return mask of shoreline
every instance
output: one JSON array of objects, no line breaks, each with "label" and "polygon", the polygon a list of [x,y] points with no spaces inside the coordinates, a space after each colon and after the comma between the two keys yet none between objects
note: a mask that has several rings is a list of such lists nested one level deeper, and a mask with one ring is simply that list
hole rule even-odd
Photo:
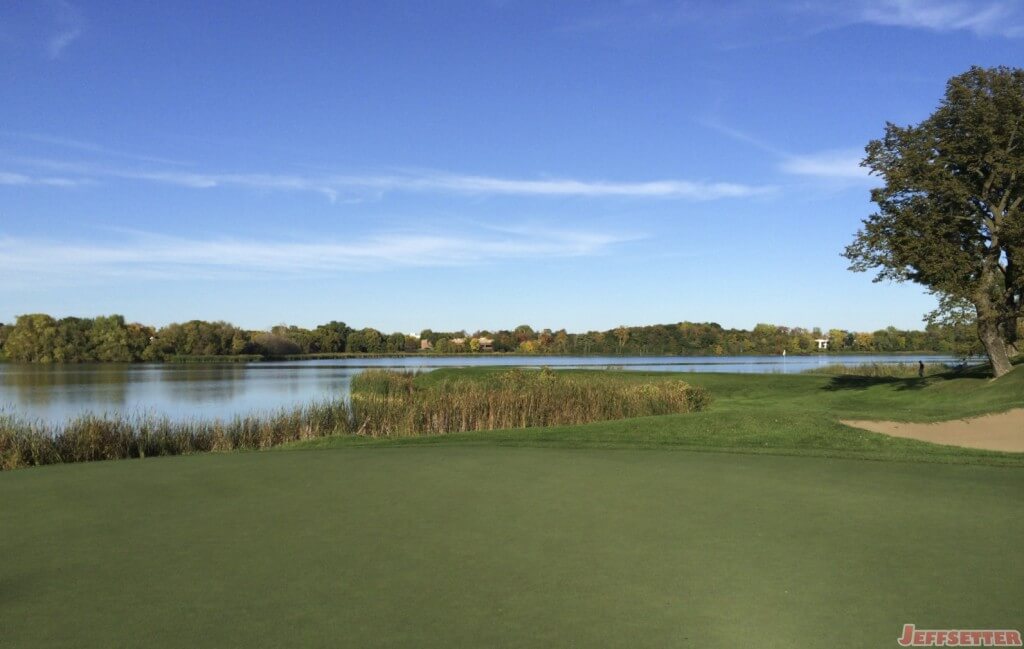
[{"label": "shoreline", "polygon": [[[919,356],[939,356],[953,360],[963,360],[964,356],[946,351],[917,350],[885,352],[874,351],[810,352],[779,354],[749,353],[727,354],[700,353],[684,354],[599,354],[555,353],[533,354],[519,352],[435,353],[408,352],[402,353],[348,353],[271,356],[249,355],[227,356],[185,356],[171,357],[160,360],[117,361],[45,362],[18,362],[0,358],[0,365],[19,366],[55,366],[100,365],[119,366],[210,364],[241,364],[302,362],[320,360],[395,359],[421,358],[425,359],[470,358],[529,358],[632,359],[698,359],[763,358],[768,359],[805,358],[859,358],[875,356],[905,357],[909,360]],[[966,359],[984,359],[982,355],[973,355]],[[899,361],[880,361],[885,362],[903,362]],[[634,365],[643,363],[628,363]]]}]

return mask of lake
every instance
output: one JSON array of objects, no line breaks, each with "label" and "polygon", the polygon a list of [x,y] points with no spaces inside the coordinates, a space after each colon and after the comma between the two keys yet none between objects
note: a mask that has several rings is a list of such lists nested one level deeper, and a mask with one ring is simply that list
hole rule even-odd
[{"label": "lake", "polygon": [[346,395],[351,377],[367,368],[412,369],[426,371],[441,367],[486,366],[531,367],[545,366],[583,368],[615,367],[630,370],[692,372],[795,373],[835,363],[880,363],[955,362],[954,357],[942,355],[820,355],[806,356],[676,357],[535,357],[513,356],[368,358],[237,364],[110,364],[42,365],[0,364],[0,411],[33,420],[57,424],[82,413],[156,414],[178,420],[197,418],[228,418],[241,414],[263,412]]}]

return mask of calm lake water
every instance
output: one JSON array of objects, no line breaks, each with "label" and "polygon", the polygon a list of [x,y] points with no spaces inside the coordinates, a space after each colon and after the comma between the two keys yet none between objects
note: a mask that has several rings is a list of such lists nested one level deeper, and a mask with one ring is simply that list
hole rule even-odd
[{"label": "calm lake water", "polygon": [[33,420],[58,423],[84,413],[152,414],[178,419],[207,418],[228,418],[241,414],[273,410],[346,395],[351,377],[369,367],[427,370],[443,367],[488,366],[616,367],[631,370],[693,372],[794,373],[835,363],[880,363],[955,362],[951,356],[817,355],[813,356],[675,357],[426,357],[322,360],[276,363],[226,364],[141,364],[21,365],[0,363],[0,410]]}]

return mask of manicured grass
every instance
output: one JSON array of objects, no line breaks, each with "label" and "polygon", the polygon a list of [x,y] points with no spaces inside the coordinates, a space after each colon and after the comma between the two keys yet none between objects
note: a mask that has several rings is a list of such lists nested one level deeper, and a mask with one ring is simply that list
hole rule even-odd
[{"label": "manicured grass", "polygon": [[[1011,454],[937,445],[873,433],[839,424],[840,419],[886,419],[910,421],[935,421],[972,416],[1024,406],[1024,368],[1018,368],[998,381],[991,381],[978,370],[964,374],[953,373],[916,378],[799,375],[671,374],[652,372],[614,372],[624,380],[644,382],[682,378],[689,383],[709,389],[714,400],[709,410],[702,412],[601,422],[577,426],[549,427],[396,439],[371,439],[348,436],[315,439],[297,443],[293,448],[321,448],[366,445],[480,444],[604,448],[675,448],[910,461],[1024,466],[1024,453]],[[426,385],[456,376],[488,382],[495,374],[489,368],[430,371],[416,379]],[[582,375],[596,370],[581,370],[573,372]]]},{"label": "manicured grass", "polygon": [[235,453],[55,466],[0,474],[0,617],[4,647],[639,647],[893,647],[903,622],[930,628],[1019,628],[1024,622],[1024,518],[1020,517],[1024,472],[1002,468],[729,454],[479,447],[405,447],[277,453]]}]

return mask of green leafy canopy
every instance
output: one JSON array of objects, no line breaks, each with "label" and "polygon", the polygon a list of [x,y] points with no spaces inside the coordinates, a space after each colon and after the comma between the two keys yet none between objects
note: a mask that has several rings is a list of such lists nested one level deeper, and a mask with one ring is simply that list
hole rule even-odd
[{"label": "green leafy canopy", "polygon": [[854,271],[878,270],[877,280],[913,281],[948,299],[968,302],[976,308],[979,322],[986,319],[996,324],[1010,346],[1016,341],[1017,321],[1024,306],[1024,276],[1021,271],[1024,258],[1024,70],[1003,67],[975,68],[948,81],[945,97],[936,111],[918,125],[902,127],[887,122],[883,138],[868,143],[863,165],[885,182],[871,194],[878,211],[865,220],[853,243],[844,251]]}]

